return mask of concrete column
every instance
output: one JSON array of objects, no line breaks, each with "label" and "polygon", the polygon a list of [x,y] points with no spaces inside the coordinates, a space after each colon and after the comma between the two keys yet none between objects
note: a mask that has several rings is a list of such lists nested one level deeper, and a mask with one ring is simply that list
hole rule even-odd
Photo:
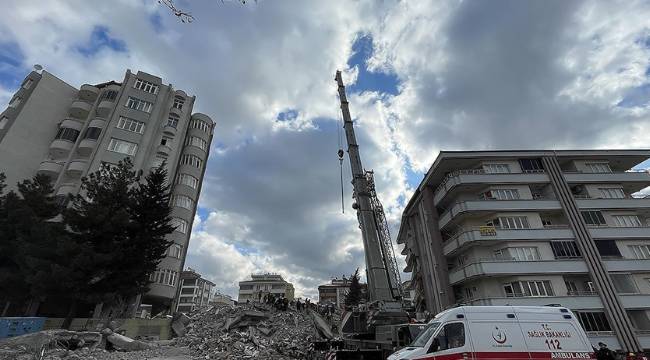
[{"label": "concrete column", "polygon": [[545,170],[548,174],[557,197],[569,222],[579,248],[586,263],[590,276],[596,287],[611,325],[624,351],[638,352],[643,350],[635,334],[633,326],[617,294],[610,276],[584,220],[559,165],[556,157],[549,156],[542,158]]}]

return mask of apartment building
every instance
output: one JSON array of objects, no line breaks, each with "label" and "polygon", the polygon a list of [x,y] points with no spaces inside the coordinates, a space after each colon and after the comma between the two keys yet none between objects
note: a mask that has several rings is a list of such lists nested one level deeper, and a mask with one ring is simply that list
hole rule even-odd
[{"label": "apartment building", "polygon": [[16,183],[32,177],[37,173],[48,175],[52,180],[57,195],[63,203],[67,194],[79,193],[82,177],[97,170],[104,163],[114,164],[127,157],[131,159],[136,170],[147,172],[165,161],[172,186],[173,221],[177,228],[169,237],[173,242],[156,272],[151,275],[152,284],[148,293],[143,296],[142,303],[153,305],[153,313],[173,308],[172,301],[176,297],[179,275],[184,265],[190,233],[213,133],[214,122],[207,115],[192,112],[195,97],[164,83],[161,78],[142,72],[135,74],[128,70],[121,82],[111,81],[99,84],[84,84],[78,89],[46,71],[31,71],[12,98],[7,109],[0,113],[0,168],[6,175],[9,190],[16,188]]},{"label": "apartment building", "polygon": [[238,302],[257,301],[264,298],[265,295],[271,294],[277,297],[284,297],[290,300],[294,300],[294,286],[290,283],[284,280],[281,275],[277,274],[266,273],[264,274],[251,274],[251,280],[248,280],[239,282],[239,287]]},{"label": "apartment building", "polygon": [[190,312],[202,307],[208,306],[213,299],[214,283],[205,279],[193,269],[189,268],[180,273],[180,283],[176,311],[181,312]]},{"label": "apartment building", "polygon": [[397,242],[402,245],[407,265],[404,271],[412,273],[413,300],[418,311],[437,312],[457,304],[480,305],[561,305],[573,310],[593,342],[603,341],[612,348],[633,351],[650,348],[650,198],[645,198],[637,193],[650,185],[650,173],[631,170],[650,157],[650,150],[568,150],[564,151],[479,151],[441,152],[404,210]]},{"label": "apartment building", "polygon": [[[319,304],[327,304],[331,303],[340,308],[343,308],[345,304],[345,299],[349,291],[351,280],[345,277],[341,278],[343,279],[333,278],[329,284],[323,284],[318,287],[319,297]],[[367,284],[363,283],[360,283],[363,295],[367,294]]]}]

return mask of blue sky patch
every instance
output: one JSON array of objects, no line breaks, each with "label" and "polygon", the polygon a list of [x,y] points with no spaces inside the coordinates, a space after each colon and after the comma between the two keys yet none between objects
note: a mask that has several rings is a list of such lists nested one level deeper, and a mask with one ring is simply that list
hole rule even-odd
[{"label": "blue sky patch", "polygon": [[279,113],[277,116],[276,120],[282,122],[287,121],[291,121],[295,120],[298,116],[299,112],[297,110],[293,109],[288,109]]},{"label": "blue sky patch", "polygon": [[412,188],[417,188],[420,184],[424,178],[424,174],[420,172],[416,172],[412,170],[410,166],[406,165],[408,166],[405,166],[405,170],[407,182]]},{"label": "blue sky patch", "polygon": [[23,62],[25,58],[20,46],[15,42],[0,42],[0,85],[9,90],[17,88],[21,83],[26,73],[22,67]]},{"label": "blue sky patch", "polygon": [[164,27],[162,23],[162,18],[160,14],[156,13],[149,16],[149,21],[154,29],[158,32],[163,31]]},{"label": "blue sky patch", "polygon": [[368,71],[367,66],[367,61],[371,56],[373,52],[373,41],[372,36],[366,34],[357,37],[352,46],[353,55],[348,60],[348,66],[351,67],[357,66],[359,70],[358,78],[356,83],[348,87],[350,92],[376,91],[393,95],[397,95],[399,92],[398,90],[399,80],[395,73],[373,72]]},{"label": "blue sky patch", "polygon": [[92,32],[88,43],[82,46],[78,46],[76,50],[85,56],[90,57],[96,55],[102,48],[108,48],[117,52],[126,52],[127,50],[126,43],[122,40],[111,36],[108,27],[104,26],[96,26]]},{"label": "blue sky patch", "polygon": [[633,89],[627,93],[623,99],[616,106],[628,108],[639,107],[643,107],[650,106],[650,82],[643,85]]}]

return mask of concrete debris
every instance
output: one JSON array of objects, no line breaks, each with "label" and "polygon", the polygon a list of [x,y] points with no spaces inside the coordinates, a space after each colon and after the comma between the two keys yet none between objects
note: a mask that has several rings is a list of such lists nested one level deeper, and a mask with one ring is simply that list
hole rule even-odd
[{"label": "concrete debris", "polygon": [[131,338],[115,333],[111,333],[113,334],[108,335],[106,339],[111,344],[118,349],[128,351],[132,351],[147,350],[152,348],[151,345],[141,341],[131,339]]},{"label": "concrete debris", "polygon": [[280,311],[255,304],[244,304],[236,306],[225,305],[197,312],[190,317],[194,320],[187,326],[187,331],[185,335],[176,339],[177,345],[189,347],[193,358],[210,359],[320,359],[322,354],[316,354],[311,347],[312,341],[320,339],[312,318],[308,312],[299,312],[292,310]]}]

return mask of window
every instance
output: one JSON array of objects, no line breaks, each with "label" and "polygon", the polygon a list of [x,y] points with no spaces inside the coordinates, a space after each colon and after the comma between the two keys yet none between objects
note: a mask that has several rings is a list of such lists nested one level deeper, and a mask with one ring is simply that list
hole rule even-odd
[{"label": "window", "polygon": [[105,100],[113,102],[117,97],[118,93],[117,91],[111,90],[107,90],[103,92],[99,100],[100,102]]},{"label": "window", "polygon": [[111,138],[108,148],[108,150],[132,156],[136,155],[137,148],[137,144],[130,142],[113,138]]},{"label": "window", "polygon": [[132,97],[128,97],[126,104],[126,107],[148,113],[150,113],[152,108],[152,103]]},{"label": "window", "polygon": [[207,133],[209,133],[210,127],[211,126],[207,123],[201,120],[196,119],[192,119],[190,123],[190,128],[199,129]]},{"label": "window", "polygon": [[152,161],[152,166],[153,168],[157,168],[161,166],[167,159],[164,157],[160,156],[156,156],[153,162]]},{"label": "window", "polygon": [[185,99],[179,96],[175,96],[173,104],[173,108],[179,109],[183,109],[182,108],[185,102]]},{"label": "window", "polygon": [[7,116],[2,116],[2,118],[0,118],[0,130],[5,128],[8,123],[9,120]]},{"label": "window", "polygon": [[31,79],[27,79],[23,82],[22,87],[25,89],[29,89],[33,83],[33,80]]},{"label": "window", "polygon": [[588,226],[589,225],[602,226],[606,225],[606,222],[601,212],[602,211],[581,211],[582,216]]},{"label": "window", "polygon": [[185,220],[178,218],[173,218],[171,221],[171,225],[175,227],[175,231],[177,231],[181,233],[186,234],[188,230],[188,222]]},{"label": "window", "polygon": [[172,146],[171,145],[173,138],[169,137],[163,136],[161,140],[160,145],[168,146]]},{"label": "window", "polygon": [[533,158],[535,159],[520,159],[519,162],[521,168],[523,173],[532,172],[542,172],[544,168],[541,159],[537,158]]},{"label": "window", "polygon": [[585,165],[590,173],[610,173],[612,172],[610,167],[608,163],[604,162],[600,163],[586,163]]},{"label": "window", "polygon": [[575,295],[579,294],[579,291],[577,286],[575,282],[573,281],[565,281],[565,285],[567,289],[567,294],[570,295]]},{"label": "window", "polygon": [[483,166],[485,173],[491,174],[496,173],[510,173],[510,169],[508,164],[484,164]]},{"label": "window", "polygon": [[641,227],[642,225],[637,215],[616,215],[612,216],[616,227]]},{"label": "window", "polygon": [[182,246],[178,244],[172,244],[168,249],[168,256],[175,258],[179,258],[180,260],[182,253]]},{"label": "window", "polygon": [[158,90],[158,85],[139,79],[136,79],[134,86],[134,88],[148,92],[153,94],[157,94]]},{"label": "window", "polygon": [[181,195],[173,195],[172,198],[172,205],[175,206],[181,207],[190,210],[194,209],[193,208],[193,200],[187,196]]},{"label": "window", "polygon": [[121,116],[120,116],[118,121],[117,128],[141,134],[144,132],[145,123],[132,119]]},{"label": "window", "polygon": [[465,345],[465,334],[464,327],[463,323],[450,323],[445,325],[436,338],[439,345],[438,349],[433,349],[434,351],[438,351],[461,347]]},{"label": "window", "polygon": [[563,259],[580,258],[581,254],[579,249],[575,241],[551,241],[551,245],[554,256],[557,259]]},{"label": "window", "polygon": [[596,246],[601,256],[620,257],[621,255],[619,250],[616,244],[615,240],[595,240]]},{"label": "window", "polygon": [[499,217],[493,221],[493,226],[497,226],[503,229],[529,229],[530,227],[528,220],[526,216],[517,216],[513,217]]},{"label": "window", "polygon": [[504,290],[507,297],[542,297],[553,296],[554,294],[553,290],[549,281],[543,280],[545,281],[524,281],[508,283],[504,284]]},{"label": "window", "polygon": [[175,286],[178,275],[177,271],[173,271],[168,269],[158,270],[151,274],[149,279],[153,282],[165,285],[171,286]]},{"label": "window", "polygon": [[97,140],[99,137],[102,131],[102,129],[97,127],[88,127],[85,132],[84,137],[84,139]]},{"label": "window", "polygon": [[625,194],[622,188],[599,188],[600,193],[602,198],[625,198]]},{"label": "window", "polygon": [[617,293],[628,294],[638,293],[639,292],[635,282],[633,278],[630,274],[610,274],[613,283]]},{"label": "window", "polygon": [[253,289],[253,285],[240,285],[240,290],[251,290]]},{"label": "window", "polygon": [[197,168],[201,168],[202,166],[203,161],[198,157],[194,155],[186,154],[181,157],[181,162],[180,160],[181,165],[189,165],[193,166]]},{"label": "window", "polygon": [[188,174],[186,174],[180,173],[177,179],[177,184],[183,184],[188,186],[194,189],[198,189],[199,180],[196,178]]},{"label": "window", "polygon": [[169,114],[168,119],[167,125],[176,129],[179,121],[179,116],[175,114]]},{"label": "window", "polygon": [[500,249],[494,251],[494,254],[497,259],[511,260],[520,261],[532,261],[541,260],[541,258],[537,247],[511,247],[509,248]]},{"label": "window", "polygon": [[17,107],[20,103],[22,99],[20,96],[14,96],[11,100],[9,104],[9,107]]},{"label": "window", "polygon": [[584,330],[588,332],[599,331],[612,331],[611,327],[606,317],[604,312],[590,312],[576,311],[575,313],[578,319]]},{"label": "window", "polygon": [[71,142],[75,142],[80,132],[77,130],[69,128],[60,128],[57,133],[55,137],[55,139],[57,139],[66,140]]},{"label": "window", "polygon": [[629,245],[629,250],[633,253],[635,258],[638,259],[650,259],[650,245]]},{"label": "window", "polygon": [[205,151],[207,151],[208,148],[207,141],[198,137],[190,136],[186,138],[185,145],[188,146],[195,146]]}]

